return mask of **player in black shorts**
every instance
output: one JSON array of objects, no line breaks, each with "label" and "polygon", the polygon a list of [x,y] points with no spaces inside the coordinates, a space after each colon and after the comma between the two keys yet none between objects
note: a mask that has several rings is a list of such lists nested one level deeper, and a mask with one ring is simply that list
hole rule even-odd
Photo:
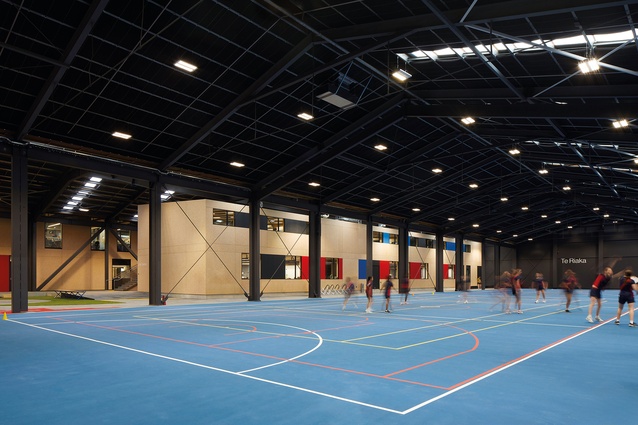
[{"label": "player in black shorts", "polygon": [[638,284],[633,280],[631,271],[626,271],[624,277],[620,278],[620,283],[619,302],[615,324],[619,325],[622,311],[625,303],[628,303],[629,315],[629,327],[635,327],[634,318],[634,303],[635,303],[633,290],[638,290]]}]

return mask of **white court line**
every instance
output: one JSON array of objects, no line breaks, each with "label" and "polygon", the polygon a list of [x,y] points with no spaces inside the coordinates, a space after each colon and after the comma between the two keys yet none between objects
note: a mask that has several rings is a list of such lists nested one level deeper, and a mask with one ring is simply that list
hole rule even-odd
[{"label": "white court line", "polygon": [[599,328],[615,319],[610,319],[555,343],[547,346],[543,349],[524,356],[513,362],[503,366],[487,374],[481,376],[458,387],[402,411],[371,404],[297,386],[248,375],[243,372],[235,372],[219,368],[172,357],[162,355],[117,344],[46,328],[39,326],[9,319],[7,321],[46,331],[92,342],[150,356],[219,372],[274,385],[292,389],[370,408],[400,415],[406,415],[484,380],[547,351]]},{"label": "white court line", "polygon": [[402,412],[392,409],[334,395],[297,386],[258,377],[247,375],[242,372],[235,372],[219,368],[172,357],[158,354],[121,345],[69,333],[46,328],[35,325],[9,319],[8,321],[22,325],[54,333],[104,345],[171,361],[227,374],[287,388],[317,395],[324,397],[379,410],[397,414],[403,414]]},{"label": "white court line", "polygon": [[501,367],[489,373],[479,377],[458,387],[423,402],[399,413],[405,415],[428,405],[468,387],[477,383],[487,378],[497,374],[513,366],[517,365],[558,346],[566,342],[581,336],[596,329],[612,320],[611,318],[608,321],[600,323],[597,325],[569,337],[547,346],[543,349],[524,356],[516,361]]}]

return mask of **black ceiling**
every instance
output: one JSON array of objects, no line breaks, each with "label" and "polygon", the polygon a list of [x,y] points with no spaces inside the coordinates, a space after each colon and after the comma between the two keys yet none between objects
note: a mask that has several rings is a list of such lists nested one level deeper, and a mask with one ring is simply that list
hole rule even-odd
[{"label": "black ceiling", "polygon": [[[242,201],[250,198],[295,208],[306,208],[429,229],[512,242],[565,231],[570,226],[599,226],[610,222],[638,223],[638,120],[638,1],[351,0],[155,1],[134,0],[72,1],[0,1],[0,214],[9,215],[11,194],[11,151],[25,148],[28,156],[29,209],[35,218],[132,223],[137,204],[148,202],[148,181],[157,181],[174,192],[172,201],[205,197]],[[93,173],[104,179],[74,209],[62,210]],[[317,97],[329,90],[353,101],[355,106],[344,110]],[[590,75],[579,72],[579,61],[592,56],[601,60],[601,68]],[[625,32],[633,38],[626,42],[606,41],[600,36]],[[413,76],[402,84],[389,75],[399,67]],[[191,74],[173,66],[180,59],[198,66]],[[440,52],[436,59],[412,57],[415,51]],[[558,40],[585,36],[589,43],[553,43]],[[296,117],[301,110],[311,111],[315,118],[307,122]],[[111,136],[114,130],[132,135],[128,141]],[[613,128],[616,119],[627,119],[628,127]],[[460,123],[465,116],[475,117],[472,125]],[[233,160],[245,164],[242,169],[229,165]]]}]

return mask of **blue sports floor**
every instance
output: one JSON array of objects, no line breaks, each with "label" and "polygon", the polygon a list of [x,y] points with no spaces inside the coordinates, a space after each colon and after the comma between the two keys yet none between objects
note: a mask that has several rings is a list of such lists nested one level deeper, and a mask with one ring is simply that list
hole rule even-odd
[{"label": "blue sports floor", "polygon": [[339,424],[623,424],[635,421],[634,402],[638,393],[635,360],[638,350],[638,328],[629,328],[626,308],[619,327],[613,323],[617,305],[617,291],[605,291],[602,315],[606,322],[591,324],[585,321],[588,299],[586,291],[580,291],[570,313],[565,313],[562,291],[549,290],[547,303],[534,304],[535,292],[528,289],[523,292],[523,314],[504,314],[496,303],[495,290],[469,292],[466,304],[457,293],[415,293],[404,306],[394,294],[392,314],[382,312],[382,297],[375,292],[374,313],[365,314],[365,297],[354,295],[344,312],[341,298],[269,300],[266,294],[261,302],[242,302],[38,312],[11,314],[0,323],[2,394],[0,398],[0,419],[7,424]]}]

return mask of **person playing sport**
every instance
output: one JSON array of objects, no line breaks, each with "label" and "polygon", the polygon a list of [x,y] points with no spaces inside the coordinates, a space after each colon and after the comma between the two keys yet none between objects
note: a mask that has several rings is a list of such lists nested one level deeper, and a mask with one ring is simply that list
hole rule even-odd
[{"label": "person playing sport", "polygon": [[617,315],[616,316],[615,324],[619,325],[622,311],[626,302],[628,304],[629,318],[629,327],[636,327],[634,320],[634,303],[635,303],[633,290],[638,290],[638,285],[632,278],[632,272],[628,270],[625,272],[625,276],[620,279],[620,286]]},{"label": "person playing sport", "polygon": [[567,269],[564,273],[564,277],[561,283],[561,288],[563,289],[566,301],[565,312],[569,313],[570,312],[569,308],[572,300],[573,292],[576,287],[580,287],[577,280],[576,275],[571,269]]},{"label": "person playing sport", "polygon": [[539,273],[538,271],[535,275],[534,284],[536,291],[536,298],[535,303],[539,302],[540,295],[542,294],[542,302],[544,303],[546,302],[546,298],[545,289],[548,283],[544,280],[543,273]]},{"label": "person playing sport", "polygon": [[392,279],[392,275],[388,275],[387,279],[382,286],[381,289],[384,293],[385,299],[385,310],[386,314],[391,312],[390,308],[390,304],[391,292],[394,286],[391,280]]},{"label": "person playing sport", "polygon": [[373,276],[368,276],[366,282],[365,291],[367,299],[366,313],[372,313],[373,293]]},{"label": "person playing sport", "polygon": [[410,286],[409,279],[406,277],[401,280],[401,282],[399,286],[400,293],[404,295],[404,300],[400,302],[403,306],[403,304],[408,304],[408,298],[410,291]]},{"label": "person playing sport", "polygon": [[594,323],[594,319],[592,319],[592,311],[595,303],[597,307],[596,313],[595,320],[599,322],[604,321],[600,317],[600,313],[602,305],[602,299],[601,292],[609,282],[613,275],[613,271],[611,267],[605,267],[602,274],[598,274],[595,280],[592,285],[590,292],[590,304],[588,309],[588,313],[586,320],[591,323]]},{"label": "person playing sport", "polygon": [[[355,290],[355,286],[350,277],[346,277],[344,285],[345,286],[344,293],[344,301],[343,303],[342,310],[345,310],[348,303],[351,297]],[[356,303],[355,306],[356,308]]]},{"label": "person playing sport", "polygon": [[522,269],[513,269],[511,276],[511,287],[512,293],[515,297],[515,307],[517,308],[516,312],[519,314],[523,313],[522,309],[521,290],[521,281]]}]

